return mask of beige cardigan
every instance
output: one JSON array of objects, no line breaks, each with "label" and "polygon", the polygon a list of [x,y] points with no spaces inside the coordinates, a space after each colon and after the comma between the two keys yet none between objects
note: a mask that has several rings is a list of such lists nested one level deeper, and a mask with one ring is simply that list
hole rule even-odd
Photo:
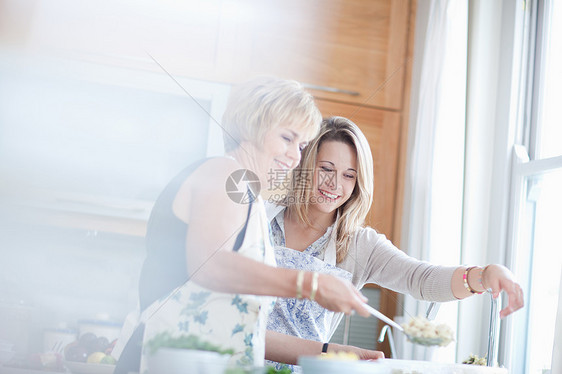
[{"label": "beige cardigan", "polygon": [[[456,300],[451,289],[451,281],[453,273],[458,266],[445,266],[435,265],[410,257],[391,243],[384,235],[369,227],[365,227],[357,230],[354,234],[353,241],[348,254],[344,260],[336,266],[352,273],[352,283],[359,289],[369,282],[400,293],[409,294],[418,299],[441,302]],[[324,250],[317,256],[322,260],[335,256],[335,240],[329,240]],[[270,221],[279,214],[284,214],[284,207],[266,203],[266,209]],[[333,319],[331,332],[333,333],[342,317],[342,313]]]}]

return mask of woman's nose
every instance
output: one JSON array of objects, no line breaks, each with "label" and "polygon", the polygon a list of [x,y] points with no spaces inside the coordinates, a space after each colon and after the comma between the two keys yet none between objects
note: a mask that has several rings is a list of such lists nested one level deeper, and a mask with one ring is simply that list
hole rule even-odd
[{"label": "woman's nose", "polygon": [[336,181],[337,176],[336,173],[330,172],[323,172],[322,178],[323,178],[324,185],[334,191],[337,187],[337,179]]},{"label": "woman's nose", "polygon": [[294,161],[294,165],[293,163],[292,167],[296,167],[300,161],[301,157],[301,152],[300,147],[297,143],[296,145],[290,146],[288,151],[287,153],[288,157],[292,159]]}]

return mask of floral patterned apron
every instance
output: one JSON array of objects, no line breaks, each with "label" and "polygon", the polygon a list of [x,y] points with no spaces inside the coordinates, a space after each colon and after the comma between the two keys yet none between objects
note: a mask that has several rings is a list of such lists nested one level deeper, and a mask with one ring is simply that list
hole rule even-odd
[{"label": "floral patterned apron", "polygon": [[[289,268],[310,271],[314,271],[339,277],[351,281],[352,277],[351,273],[336,266],[336,255],[335,246],[328,246],[328,241],[333,240],[332,233],[332,227],[319,239],[302,252],[285,247],[283,210],[278,209],[267,206],[268,217],[276,217],[271,223],[272,233],[272,240],[275,246],[275,255],[278,267]],[[324,308],[317,303],[306,299],[299,300],[295,299],[278,298],[268,321],[267,329],[290,335],[296,336],[305,339],[323,342],[328,342],[333,332],[331,328],[335,313]],[[278,369],[287,366],[297,373],[300,369],[295,366],[280,364],[269,360],[267,364],[276,366]]]}]

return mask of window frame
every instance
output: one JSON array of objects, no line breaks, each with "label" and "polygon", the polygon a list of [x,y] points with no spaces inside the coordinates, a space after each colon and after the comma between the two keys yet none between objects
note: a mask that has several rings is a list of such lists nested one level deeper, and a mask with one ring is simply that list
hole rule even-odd
[{"label": "window frame", "polygon": [[[530,295],[530,269],[528,264],[533,254],[527,250],[531,245],[522,244],[520,234],[526,226],[532,236],[532,222],[527,222],[522,215],[525,210],[525,204],[535,204],[527,201],[526,197],[529,189],[528,178],[560,169],[562,169],[562,155],[546,158],[539,158],[541,104],[545,79],[544,66],[546,55],[548,18],[551,7],[550,1],[526,0],[525,11],[526,22],[529,26],[523,37],[521,77],[522,81],[519,97],[518,118],[515,137],[511,157],[511,176],[509,184],[508,223],[506,233],[505,265],[517,275],[520,284],[529,286],[524,292],[528,301]],[[526,356],[528,333],[527,329],[516,329],[516,326],[528,326],[529,312],[528,308],[503,321],[500,339],[500,363],[510,368],[511,372],[524,372],[526,365]],[[516,343],[525,342],[525,345]]]}]

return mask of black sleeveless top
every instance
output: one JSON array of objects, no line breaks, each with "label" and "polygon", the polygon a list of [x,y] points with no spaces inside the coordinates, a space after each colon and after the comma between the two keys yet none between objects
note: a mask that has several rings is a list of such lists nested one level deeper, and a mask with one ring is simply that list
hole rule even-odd
[{"label": "black sleeveless top", "polygon": [[[187,268],[186,247],[186,238],[188,226],[175,215],[172,209],[173,202],[181,186],[192,173],[208,159],[202,159],[183,169],[165,188],[156,201],[149,218],[145,240],[147,253],[141,272],[139,284],[139,294],[141,311],[145,309],[155,301],[165,296],[174,289],[189,280]],[[242,244],[246,230],[248,219],[246,219],[246,223],[237,237],[233,250],[237,251]],[[247,212],[250,217],[251,203]]]}]

